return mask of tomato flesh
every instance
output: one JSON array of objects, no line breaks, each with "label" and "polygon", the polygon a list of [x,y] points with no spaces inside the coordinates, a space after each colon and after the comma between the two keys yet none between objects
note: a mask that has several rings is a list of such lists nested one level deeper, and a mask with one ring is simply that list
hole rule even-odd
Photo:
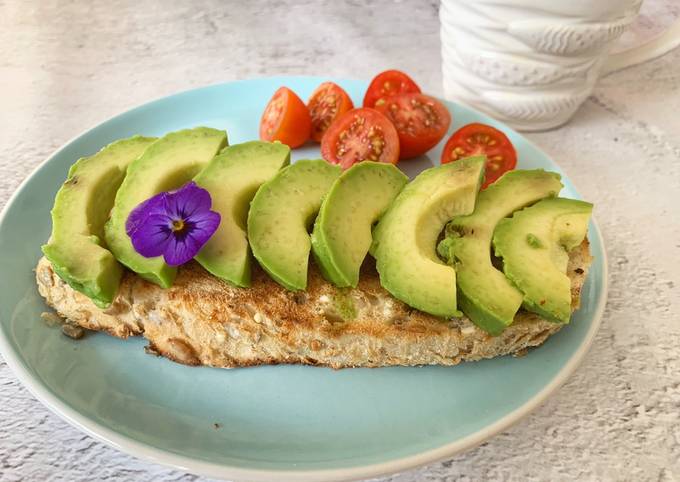
[{"label": "tomato flesh", "polygon": [[331,163],[340,165],[345,169],[358,162],[367,160],[395,164],[399,158],[399,140],[397,132],[392,123],[382,114],[376,110],[365,108],[359,108],[348,111],[332,124],[322,139],[321,152],[324,159]]},{"label": "tomato flesh", "polygon": [[452,162],[465,157],[476,155],[483,155],[487,157],[484,188],[495,181],[506,172],[515,168],[517,163],[517,156],[515,148],[505,134],[491,126],[479,123],[473,123],[464,126],[456,131],[447,142],[442,153],[441,162],[446,163]]},{"label": "tomato flesh", "polygon": [[279,141],[293,148],[298,147],[303,144],[309,139],[311,131],[311,117],[305,104],[293,91],[286,87],[281,87],[276,91],[264,110],[260,124],[260,139],[267,141]]},{"label": "tomato flesh", "polygon": [[419,93],[407,93],[390,97],[375,106],[376,109],[386,115],[394,124],[398,133],[400,144],[400,159],[408,159],[422,155],[433,147],[444,137],[451,123],[451,116],[447,108],[435,98]]},{"label": "tomato flesh", "polygon": [[373,107],[392,96],[404,93],[421,93],[420,87],[405,73],[397,70],[388,70],[379,74],[373,78],[366,92],[363,102],[363,107]]},{"label": "tomato flesh", "polygon": [[339,86],[332,82],[324,82],[313,92],[307,104],[308,109],[310,113],[312,126],[311,137],[314,141],[320,142],[323,136],[333,122],[345,113],[354,107],[351,99],[347,93]]}]

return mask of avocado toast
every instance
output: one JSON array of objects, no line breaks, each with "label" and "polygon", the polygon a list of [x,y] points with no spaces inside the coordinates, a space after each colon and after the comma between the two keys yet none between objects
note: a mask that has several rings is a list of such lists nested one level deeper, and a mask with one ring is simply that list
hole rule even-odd
[{"label": "avocado toast", "polygon": [[[184,364],[230,367],[285,363],[303,363],[337,368],[438,364],[445,365],[514,353],[539,345],[563,326],[579,303],[579,295],[591,260],[586,235],[592,204],[556,197],[562,186],[559,175],[541,170],[511,170],[481,192],[487,158],[474,156],[427,169],[410,181],[393,165],[366,160],[344,170],[321,159],[289,163],[290,149],[282,144],[255,141],[228,147],[226,132],[197,127],[143,141],[149,145],[132,152],[109,146],[90,159],[88,170],[72,170],[57,197],[53,211],[55,229],[35,272],[39,290],[49,305],[72,324],[122,337],[144,335],[152,351]],[[89,258],[76,255],[58,258],[49,254],[70,244],[71,231],[91,241],[87,249],[111,254],[108,271],[88,269]],[[103,197],[96,195],[106,170],[114,161],[128,170]],[[108,285],[107,297],[97,296],[89,286]],[[77,282],[64,273],[80,273]]]},{"label": "avocado toast", "polygon": [[[521,354],[524,350],[541,344],[565,325],[548,321],[533,313],[520,311],[511,325],[499,336],[491,336],[464,317],[447,321],[414,309],[396,299],[380,286],[378,275],[370,260],[364,263],[358,288],[341,289],[324,280],[314,265],[310,267],[307,290],[303,292],[291,292],[280,286],[257,267],[253,271],[252,286],[248,288],[233,287],[212,276],[195,262],[179,268],[174,286],[164,289],[130,272],[125,272],[117,298],[108,310],[98,309],[89,298],[71,288],[56,274],[48,261],[43,257],[37,266],[36,277],[40,294],[61,316],[87,329],[103,331],[121,338],[140,335],[148,339],[152,351],[183,364],[230,368],[266,364],[298,363],[334,367],[374,367],[398,365],[447,365],[510,354]],[[580,292],[591,261],[587,240],[570,253],[567,273],[571,281],[572,310],[578,307]]]}]

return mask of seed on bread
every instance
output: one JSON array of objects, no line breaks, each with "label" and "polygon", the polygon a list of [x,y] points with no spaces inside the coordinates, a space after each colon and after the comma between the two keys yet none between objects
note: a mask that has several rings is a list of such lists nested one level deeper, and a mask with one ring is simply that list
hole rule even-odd
[{"label": "seed on bread", "polygon": [[69,323],[64,323],[62,326],[62,333],[71,339],[78,340],[83,338],[85,334],[85,330],[80,326]]}]

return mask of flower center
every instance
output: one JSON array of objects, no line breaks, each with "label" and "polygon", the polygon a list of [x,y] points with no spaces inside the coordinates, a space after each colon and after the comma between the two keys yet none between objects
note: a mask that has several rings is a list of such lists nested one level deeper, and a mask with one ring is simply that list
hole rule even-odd
[{"label": "flower center", "polygon": [[179,219],[177,220],[173,220],[172,223],[172,231],[175,232],[179,232],[183,231],[185,227],[185,223],[183,219]]}]

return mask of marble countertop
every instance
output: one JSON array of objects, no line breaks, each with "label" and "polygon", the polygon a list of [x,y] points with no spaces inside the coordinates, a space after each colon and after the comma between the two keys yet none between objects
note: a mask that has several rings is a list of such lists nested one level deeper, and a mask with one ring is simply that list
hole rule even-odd
[{"label": "marble countertop", "polygon": [[[555,131],[527,135],[562,165],[585,198],[594,202],[609,254],[610,295],[602,327],[582,366],[552,398],[524,420],[475,449],[442,462],[384,479],[402,482],[420,480],[602,480],[671,481],[680,479],[680,144],[680,48],[663,58],[605,77],[569,124]],[[368,78],[385,68],[399,68],[411,73],[429,93],[441,94],[437,1],[418,0],[358,2],[296,0],[239,2],[219,0],[163,2],[159,0],[60,1],[0,0],[0,208],[31,170],[68,139],[112,115],[156,97],[215,82],[275,74],[312,74]],[[0,358],[0,482],[25,480],[192,481],[204,479],[139,460],[102,444],[68,425],[34,400]],[[629,42],[663,27],[680,14],[677,0],[649,0]]]}]

